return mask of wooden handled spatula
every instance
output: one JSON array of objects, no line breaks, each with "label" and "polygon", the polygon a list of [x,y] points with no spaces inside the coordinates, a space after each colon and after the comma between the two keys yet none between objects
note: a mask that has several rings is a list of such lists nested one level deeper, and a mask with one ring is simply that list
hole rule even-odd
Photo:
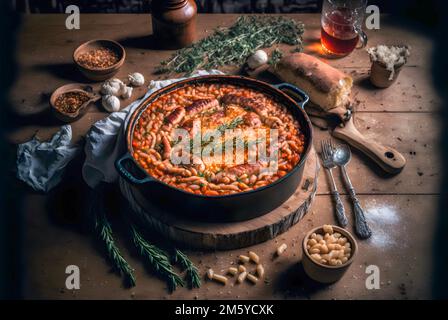
[{"label": "wooden handled spatula", "polygon": [[402,154],[395,149],[388,146],[384,146],[370,139],[368,139],[361,133],[357,129],[353,121],[353,117],[352,115],[348,121],[344,122],[344,126],[336,126],[332,132],[333,136],[342,140],[359,150],[368,156],[384,170],[389,173],[394,174],[399,173],[404,167],[406,163],[406,160]]}]

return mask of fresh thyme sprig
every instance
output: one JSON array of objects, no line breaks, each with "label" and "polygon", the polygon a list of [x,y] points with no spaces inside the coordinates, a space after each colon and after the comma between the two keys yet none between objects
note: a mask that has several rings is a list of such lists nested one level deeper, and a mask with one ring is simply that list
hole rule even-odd
[{"label": "fresh thyme sprig", "polygon": [[96,210],[95,213],[95,228],[98,234],[99,239],[103,242],[106,249],[107,255],[109,259],[113,264],[115,269],[124,277],[127,284],[132,287],[136,286],[136,281],[133,269],[124,258],[116,245],[114,240],[111,226],[104,213],[102,210]]},{"label": "fresh thyme sprig", "polygon": [[180,276],[175,273],[167,255],[165,252],[156,246],[149,243],[143,238],[133,225],[130,225],[132,238],[133,242],[140,254],[154,271],[167,282],[169,291],[172,292],[179,286],[184,286],[184,283]]},{"label": "fresh thyme sprig", "polygon": [[282,17],[262,16],[242,16],[229,28],[221,28],[216,30],[214,34],[201,40],[186,48],[176,51],[172,57],[162,62],[158,72],[164,72],[191,73],[200,68],[209,69],[227,65],[241,65],[246,61],[247,57],[254,53],[257,49],[268,47],[281,43],[291,45],[296,45],[299,49],[302,44],[302,37],[304,30],[304,25],[289,18]]},{"label": "fresh thyme sprig", "polygon": [[175,255],[174,260],[179,263],[182,269],[186,271],[186,279],[188,284],[190,288],[198,288],[201,286],[201,282],[199,272],[197,268],[193,263],[184,253],[177,249],[175,251]]}]

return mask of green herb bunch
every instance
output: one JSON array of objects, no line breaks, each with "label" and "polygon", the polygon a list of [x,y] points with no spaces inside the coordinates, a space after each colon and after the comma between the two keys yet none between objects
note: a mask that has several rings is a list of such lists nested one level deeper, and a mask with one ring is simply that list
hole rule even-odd
[{"label": "green herb bunch", "polygon": [[268,47],[279,43],[290,45],[302,46],[302,37],[304,30],[304,25],[289,18],[282,17],[262,16],[242,16],[229,28],[221,28],[216,30],[214,34],[199,41],[190,46],[177,51],[169,60],[162,61],[159,72],[170,72],[185,73],[189,74],[196,70],[201,68],[210,69],[226,65],[241,65],[246,61],[247,57],[254,53],[257,49]]},{"label": "green herb bunch", "polygon": [[186,271],[186,279],[190,288],[199,288],[201,284],[201,282],[198,269],[197,268],[186,255],[179,250],[176,249],[175,252],[174,261],[179,263],[182,269]]},{"label": "green herb bunch", "polygon": [[[170,257],[166,252],[155,245],[146,241],[130,221],[127,225],[130,229],[131,240],[141,256],[156,275],[165,280],[171,293],[179,286],[184,286],[184,281],[174,270],[170,261]],[[105,248],[106,254],[114,269],[123,277],[127,286],[132,287],[136,286],[136,279],[134,274],[134,270],[124,258],[115,242],[111,225],[107,218],[102,206],[97,204],[93,212],[95,230],[99,239]],[[177,249],[173,248],[173,262],[178,262],[181,268],[186,271],[185,277],[190,288],[198,288],[201,284],[198,270],[193,263],[184,253]]]},{"label": "green herb bunch", "polygon": [[175,273],[167,255],[164,251],[156,246],[149,243],[143,238],[135,228],[132,224],[131,227],[132,239],[139,253],[146,261],[151,268],[161,277],[166,280],[170,292],[174,291],[179,286],[184,286],[184,283],[180,276]]},{"label": "green herb bunch", "polygon": [[99,238],[103,243],[105,247],[107,255],[114,267],[125,279],[126,284],[131,287],[136,286],[136,280],[134,275],[134,271],[122,255],[119,250],[115,243],[111,226],[104,213],[102,210],[98,210],[95,214],[95,228],[97,232]]}]

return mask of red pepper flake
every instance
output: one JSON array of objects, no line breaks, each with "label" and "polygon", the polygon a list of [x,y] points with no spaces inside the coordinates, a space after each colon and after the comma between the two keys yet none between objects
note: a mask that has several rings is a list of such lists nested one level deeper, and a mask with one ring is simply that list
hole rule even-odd
[{"label": "red pepper flake", "polygon": [[104,69],[112,66],[116,64],[120,59],[119,55],[114,51],[108,48],[99,48],[85,52],[79,55],[77,59],[77,62],[84,67],[89,68],[100,69]]},{"label": "red pepper flake", "polygon": [[77,111],[82,105],[90,99],[90,97],[84,92],[80,91],[76,91],[74,92],[67,92],[62,94],[58,96],[55,102],[55,108],[60,111],[66,113],[73,113]]}]

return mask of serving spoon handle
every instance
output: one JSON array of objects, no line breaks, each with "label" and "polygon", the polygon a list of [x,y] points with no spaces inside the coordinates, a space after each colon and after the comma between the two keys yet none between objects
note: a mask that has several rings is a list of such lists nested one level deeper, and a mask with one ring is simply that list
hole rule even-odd
[{"label": "serving spoon handle", "polygon": [[364,212],[358,199],[356,193],[348,175],[345,166],[341,166],[342,174],[348,190],[351,199],[353,204],[353,209],[355,217],[355,232],[358,236],[358,237],[362,239],[366,239],[371,237],[372,233],[371,229],[369,227],[365,218]]}]

